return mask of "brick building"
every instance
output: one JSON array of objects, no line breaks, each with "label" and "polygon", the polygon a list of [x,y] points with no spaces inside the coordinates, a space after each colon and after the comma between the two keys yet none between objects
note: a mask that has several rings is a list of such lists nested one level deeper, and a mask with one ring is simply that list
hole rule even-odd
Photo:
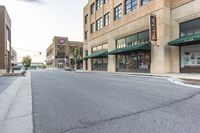
[{"label": "brick building", "polygon": [[5,7],[4,6],[0,6],[0,73],[4,73],[9,72],[9,71],[11,68],[11,20],[9,16]]},{"label": "brick building", "polygon": [[[74,41],[69,41],[67,37],[59,37],[57,36],[53,38],[53,43],[47,48],[46,53],[46,57],[47,67],[50,68],[60,68],[69,67],[73,67],[73,51],[75,48],[78,49],[80,56],[79,54],[79,58],[82,58],[83,56],[83,44],[82,42]],[[82,64],[79,64],[79,67],[82,67]]]},{"label": "brick building", "polygon": [[[130,72],[165,73],[200,73],[200,0],[88,0],[87,4],[84,8],[84,43],[83,48],[84,62],[83,64],[84,70],[97,70],[113,72],[120,71]],[[150,16],[155,16],[156,20],[156,40],[152,42],[152,29],[150,25]]]}]

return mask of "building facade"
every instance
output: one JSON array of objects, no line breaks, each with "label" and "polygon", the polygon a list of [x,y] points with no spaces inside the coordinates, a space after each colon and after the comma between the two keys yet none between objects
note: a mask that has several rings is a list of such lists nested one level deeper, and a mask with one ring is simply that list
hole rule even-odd
[{"label": "building facade", "polygon": [[11,20],[9,16],[5,7],[4,6],[0,6],[0,73],[6,73],[10,71],[11,69]]},{"label": "building facade", "polygon": [[[89,0],[87,5],[84,8],[84,38],[83,53],[84,57],[83,66],[84,70],[97,70],[113,72],[119,71],[122,72],[132,72],[155,73],[161,74],[166,73],[187,73],[185,72],[194,73],[200,73],[200,0]],[[152,26],[150,22],[150,16],[155,16],[156,20],[155,22],[156,41],[152,41]]]},{"label": "building facade", "polygon": [[[52,68],[59,68],[70,67],[74,67],[74,55],[73,53],[75,49],[78,51],[78,58],[82,58],[83,56],[83,42],[73,41],[69,41],[67,37],[54,37],[53,39],[53,43],[47,48],[46,53],[46,60],[47,68],[51,69]],[[77,61],[79,63],[78,67],[82,68],[82,63],[80,63]]]}]

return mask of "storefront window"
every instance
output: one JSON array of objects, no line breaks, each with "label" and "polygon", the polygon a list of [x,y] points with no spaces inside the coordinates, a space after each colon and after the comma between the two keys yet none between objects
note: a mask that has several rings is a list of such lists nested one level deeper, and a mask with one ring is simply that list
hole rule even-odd
[{"label": "storefront window", "polygon": [[137,44],[137,34],[127,37],[127,41],[126,39],[127,42],[127,45],[130,46],[138,45]]},{"label": "storefront window", "polygon": [[126,39],[124,38],[117,40],[117,49],[122,48],[124,48],[126,45]]},{"label": "storefront window", "polygon": [[198,19],[197,19],[186,22],[180,24],[180,31],[181,31],[180,35],[181,37],[186,36],[197,34],[199,34],[200,32],[200,18]]},{"label": "storefront window", "polygon": [[149,32],[147,31],[143,32],[142,32],[138,34],[138,44],[143,44],[149,42]]},{"label": "storefront window", "polygon": [[143,32],[139,32],[141,33],[134,34],[130,36],[117,40],[117,49],[128,47],[141,44],[148,43],[149,41],[149,31],[145,31]]},{"label": "storefront window", "polygon": [[108,63],[108,58],[93,58],[92,60],[93,70],[97,70],[97,71],[101,70],[105,70],[106,72]]},{"label": "storefront window", "polygon": [[117,55],[117,71],[135,72],[150,72],[150,51],[133,51],[135,52],[126,53]]},{"label": "storefront window", "polygon": [[[92,70],[96,70],[99,71],[100,70],[107,71],[108,62],[108,58],[106,57],[99,57],[97,58],[93,58],[92,61]],[[92,52],[93,54],[98,52],[107,51],[108,51],[108,44],[107,43],[105,44],[99,45],[92,48]]]},{"label": "storefront window", "polygon": [[181,68],[187,68],[196,67],[200,67],[200,44],[196,45],[193,45],[181,47]]}]

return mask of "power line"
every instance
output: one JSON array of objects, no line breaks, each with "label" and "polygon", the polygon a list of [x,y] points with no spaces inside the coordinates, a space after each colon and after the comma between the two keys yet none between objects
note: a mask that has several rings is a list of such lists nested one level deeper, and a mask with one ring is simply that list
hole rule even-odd
[{"label": "power line", "polygon": [[38,53],[40,56],[42,53],[46,53],[43,51],[44,52],[40,51],[37,51],[26,49],[21,48],[13,47],[14,49],[19,50],[25,51],[28,52]]}]

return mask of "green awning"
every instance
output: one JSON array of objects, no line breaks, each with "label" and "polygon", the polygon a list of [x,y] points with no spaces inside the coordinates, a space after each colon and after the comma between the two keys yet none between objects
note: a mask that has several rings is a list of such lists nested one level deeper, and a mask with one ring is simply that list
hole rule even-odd
[{"label": "green awning", "polygon": [[152,43],[149,42],[144,44],[140,44],[133,46],[127,47],[118,49],[108,52],[109,55],[113,55],[127,52],[141,50],[150,50],[151,49],[151,45],[150,44]]},{"label": "green awning", "polygon": [[88,56],[87,56],[85,57],[84,57],[80,59],[81,61],[89,59],[88,58]]},{"label": "green awning", "polygon": [[88,56],[88,58],[95,58],[104,57],[108,56],[108,51],[100,51],[102,52],[97,52]]},{"label": "green awning", "polygon": [[196,34],[194,35],[193,35],[181,37],[177,39],[173,40],[168,43],[168,45],[175,46],[181,46],[191,44],[192,42],[196,43],[194,42],[200,42],[200,34]]}]

